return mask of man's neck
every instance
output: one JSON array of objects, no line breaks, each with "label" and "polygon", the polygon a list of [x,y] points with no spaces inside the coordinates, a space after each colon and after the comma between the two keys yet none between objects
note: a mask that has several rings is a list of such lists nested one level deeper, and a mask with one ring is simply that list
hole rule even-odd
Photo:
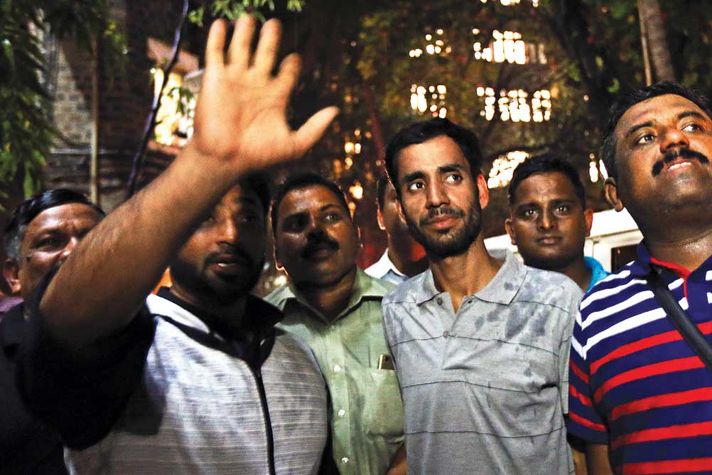
[{"label": "man's neck", "polygon": [[575,282],[584,292],[588,289],[592,276],[592,271],[585,263],[583,255],[560,269],[551,269],[552,271],[561,273],[565,275]]},{"label": "man's neck", "polygon": [[330,321],[335,320],[347,307],[354,291],[357,271],[355,265],[351,270],[331,285],[320,286],[304,284],[294,285],[306,302],[317,310]]},{"label": "man's neck", "polygon": [[428,261],[426,255],[416,256],[411,256],[412,252],[411,249],[404,251],[390,244],[387,250],[388,257],[398,271],[409,277],[416,275],[425,271],[428,266]]},{"label": "man's neck", "polygon": [[213,330],[217,328],[240,332],[245,328],[245,309],[247,298],[247,294],[239,296],[227,303],[221,303],[218,299],[197,295],[182,288],[174,284],[169,290],[170,293],[194,308],[189,310],[195,310],[196,314],[207,326]]},{"label": "man's neck", "polygon": [[464,297],[476,293],[487,285],[493,278],[503,263],[490,255],[485,248],[483,239],[480,235],[466,252],[460,255],[443,258],[439,258],[429,255],[429,261],[436,287],[440,290],[449,293],[452,302],[454,311],[457,312]]},{"label": "man's neck", "polygon": [[657,235],[643,232],[645,243],[651,255],[660,260],[673,263],[692,271],[696,269],[706,260],[712,255],[712,227],[694,232],[684,233],[679,230],[676,232],[672,231],[667,235]]}]

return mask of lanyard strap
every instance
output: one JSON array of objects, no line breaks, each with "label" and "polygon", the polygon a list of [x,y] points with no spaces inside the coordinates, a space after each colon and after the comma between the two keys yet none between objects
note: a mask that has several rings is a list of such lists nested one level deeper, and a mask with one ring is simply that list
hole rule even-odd
[{"label": "lanyard strap", "polygon": [[647,277],[647,282],[652,288],[655,297],[670,319],[673,324],[693,350],[711,372],[712,370],[712,348],[695,323],[691,321],[688,315],[680,306],[677,300],[662,279],[656,270],[652,269],[650,273]]}]

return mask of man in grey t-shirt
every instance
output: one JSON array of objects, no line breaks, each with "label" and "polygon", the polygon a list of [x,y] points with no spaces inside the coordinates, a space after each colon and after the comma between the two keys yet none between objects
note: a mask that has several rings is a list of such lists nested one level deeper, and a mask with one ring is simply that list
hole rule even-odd
[{"label": "man in grey t-shirt", "polygon": [[409,468],[414,473],[543,473],[572,474],[573,468],[564,425],[568,385],[568,357],[572,327],[581,292],[573,282],[561,275],[524,266],[511,255],[493,256],[486,251],[481,231],[481,210],[487,205],[489,197],[486,181],[480,170],[481,158],[477,136],[445,119],[434,119],[404,128],[390,142],[386,152],[386,167],[398,194],[401,211],[414,237],[426,248],[430,269],[404,283],[383,299],[384,321],[403,395],[406,420],[405,429]]}]

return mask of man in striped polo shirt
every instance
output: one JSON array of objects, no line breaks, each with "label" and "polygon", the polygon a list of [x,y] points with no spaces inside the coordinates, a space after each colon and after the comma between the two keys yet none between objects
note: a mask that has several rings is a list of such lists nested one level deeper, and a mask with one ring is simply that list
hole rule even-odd
[{"label": "man in striped polo shirt", "polygon": [[675,328],[657,301],[645,278],[653,270],[658,272],[689,317],[711,342],[712,323],[712,168],[709,158],[712,154],[712,110],[707,100],[682,86],[670,83],[657,84],[622,95],[613,106],[601,153],[610,177],[605,184],[607,198],[617,211],[627,208],[641,229],[644,239],[639,246],[637,259],[602,281],[584,297],[574,331],[571,355],[569,431],[587,441],[588,464],[593,473],[617,472],[626,473],[671,473],[712,471],[712,374]]}]

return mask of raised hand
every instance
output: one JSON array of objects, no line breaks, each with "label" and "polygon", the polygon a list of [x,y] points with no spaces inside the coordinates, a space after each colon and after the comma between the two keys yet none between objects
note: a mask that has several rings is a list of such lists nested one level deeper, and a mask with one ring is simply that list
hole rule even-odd
[{"label": "raised hand", "polygon": [[231,169],[241,174],[269,167],[300,156],[318,140],[338,112],[335,107],[326,108],[316,113],[299,130],[293,131],[287,123],[286,113],[289,97],[298,79],[301,61],[295,53],[284,59],[276,76],[272,75],[281,35],[281,26],[277,20],[268,20],[262,28],[256,51],[251,55],[251,43],[255,28],[255,19],[244,14],[236,23],[234,33],[226,55],[224,51],[227,23],[221,20],[214,22],[209,33],[206,50],[206,67],[195,115],[195,131],[189,147],[206,159],[212,159],[229,164]]}]

